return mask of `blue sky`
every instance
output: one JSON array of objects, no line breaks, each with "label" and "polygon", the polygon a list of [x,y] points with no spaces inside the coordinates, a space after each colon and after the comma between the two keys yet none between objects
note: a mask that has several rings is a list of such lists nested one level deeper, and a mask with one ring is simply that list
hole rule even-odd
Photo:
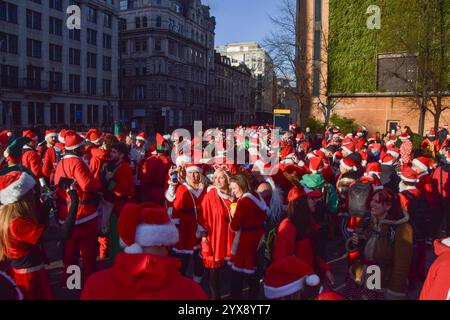
[{"label": "blue sky", "polygon": [[261,43],[264,38],[270,31],[272,26],[268,15],[276,16],[279,10],[278,9],[281,1],[277,0],[202,0],[202,3],[209,4],[212,15],[216,17],[216,29],[215,46],[233,42],[251,42],[255,41]]}]

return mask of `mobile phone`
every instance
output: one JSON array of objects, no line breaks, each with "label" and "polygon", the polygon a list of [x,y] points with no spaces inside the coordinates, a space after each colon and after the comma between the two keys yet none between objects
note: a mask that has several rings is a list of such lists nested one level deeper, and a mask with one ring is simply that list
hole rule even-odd
[{"label": "mobile phone", "polygon": [[67,189],[74,183],[74,179],[69,178],[65,177],[61,177],[58,185],[60,188]]},{"label": "mobile phone", "polygon": [[177,172],[173,172],[175,173],[172,173],[171,178],[173,183],[177,183],[178,181],[178,176]]}]

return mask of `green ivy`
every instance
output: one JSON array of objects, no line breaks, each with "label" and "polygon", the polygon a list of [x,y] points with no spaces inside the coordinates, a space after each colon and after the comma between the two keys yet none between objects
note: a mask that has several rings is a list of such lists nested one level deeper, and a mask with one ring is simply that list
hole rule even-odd
[{"label": "green ivy", "polygon": [[387,10],[387,0],[330,0],[330,17],[329,21],[330,29],[330,34],[328,50],[328,60],[330,83],[329,93],[339,93],[376,92],[376,75],[377,53],[377,45],[379,41],[379,30],[371,30],[367,28],[367,20],[369,16],[366,12],[369,5],[378,5],[381,9],[381,14],[383,18],[383,11]]}]

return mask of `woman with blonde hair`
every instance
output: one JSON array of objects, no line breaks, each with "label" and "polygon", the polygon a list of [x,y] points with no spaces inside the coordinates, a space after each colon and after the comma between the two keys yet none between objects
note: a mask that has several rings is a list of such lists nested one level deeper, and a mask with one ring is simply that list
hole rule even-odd
[{"label": "woman with blonde hair", "polygon": [[43,300],[52,299],[53,295],[49,283],[47,273],[45,269],[42,248],[42,241],[60,241],[68,238],[74,225],[78,206],[78,197],[73,183],[66,186],[67,191],[71,199],[71,205],[67,219],[61,227],[52,227],[41,222],[36,215],[36,203],[38,199],[35,190],[36,180],[26,172],[13,171],[0,177],[0,230],[0,261],[6,259],[10,267],[8,272],[20,288],[26,300]]},{"label": "woman with blonde hair", "polygon": [[234,236],[229,227],[231,217],[230,212],[230,207],[234,199],[229,190],[230,176],[225,167],[217,166],[213,176],[213,185],[208,188],[208,191],[202,202],[202,206],[201,215],[199,215],[199,224],[203,226],[206,234],[202,239],[202,255],[204,267],[209,270],[209,283],[211,291],[211,295],[213,299],[220,299],[220,272],[225,265],[231,254],[231,246]]}]

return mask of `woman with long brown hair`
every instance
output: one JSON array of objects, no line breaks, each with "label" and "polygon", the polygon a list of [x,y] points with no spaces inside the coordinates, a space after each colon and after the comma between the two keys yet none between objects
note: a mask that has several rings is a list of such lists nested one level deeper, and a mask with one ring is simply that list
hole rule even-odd
[{"label": "woman with long brown hair", "polygon": [[10,267],[9,273],[23,292],[25,299],[35,300],[33,299],[45,300],[53,297],[44,265],[44,260],[42,256],[42,241],[56,241],[63,240],[69,237],[74,224],[78,205],[78,196],[74,188],[74,183],[66,188],[71,200],[69,214],[62,227],[52,227],[41,222],[36,215],[36,203],[37,199],[35,191],[36,180],[27,173],[18,171],[13,171],[0,177],[0,225],[0,261],[6,259]]},{"label": "woman with long brown hair", "polygon": [[254,191],[253,185],[245,175],[241,173],[233,176],[230,180],[230,188],[233,195],[238,199],[235,208],[231,210],[232,219],[230,225],[231,230],[236,233],[234,239],[230,264],[232,269],[231,284],[231,299],[241,299],[244,280],[246,277],[250,283],[249,298],[254,299],[258,298],[259,280],[255,274],[256,268],[256,258],[258,246],[264,234],[264,223],[267,217],[267,205],[260,195]]}]

